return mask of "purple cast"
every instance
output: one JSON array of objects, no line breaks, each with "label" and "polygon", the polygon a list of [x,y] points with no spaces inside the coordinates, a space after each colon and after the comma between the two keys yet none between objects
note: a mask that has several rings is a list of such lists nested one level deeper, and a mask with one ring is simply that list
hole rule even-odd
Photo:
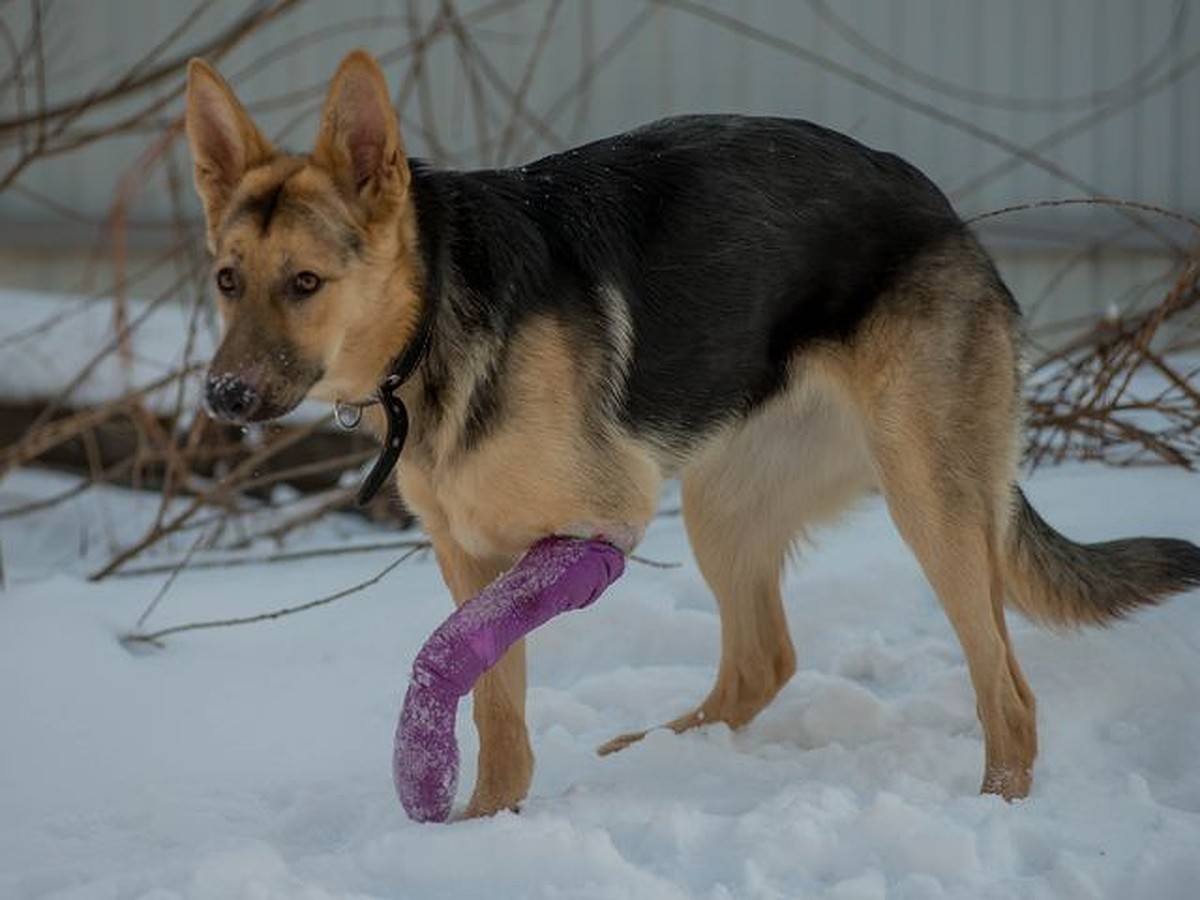
[{"label": "purple cast", "polygon": [[589,605],[624,571],[624,553],[602,540],[549,537],[534,544],[513,568],[460,607],[437,628],[417,655],[396,731],[392,773],[397,793],[408,816],[417,821],[445,821],[449,816],[457,782],[459,754],[454,730],[458,700],[469,692],[481,675],[494,665],[513,643],[556,615]]}]

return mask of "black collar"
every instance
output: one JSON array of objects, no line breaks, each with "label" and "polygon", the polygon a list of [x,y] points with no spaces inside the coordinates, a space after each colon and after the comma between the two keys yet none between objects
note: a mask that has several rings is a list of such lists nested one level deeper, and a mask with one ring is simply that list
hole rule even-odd
[{"label": "black collar", "polygon": [[376,398],[383,410],[387,424],[384,442],[379,456],[361,485],[356,498],[357,505],[364,506],[373,499],[395,467],[407,438],[409,427],[409,416],[404,403],[394,392],[409,379],[428,353],[433,327],[435,303],[432,296],[427,295],[416,335],[393,361],[386,376],[377,387]]}]

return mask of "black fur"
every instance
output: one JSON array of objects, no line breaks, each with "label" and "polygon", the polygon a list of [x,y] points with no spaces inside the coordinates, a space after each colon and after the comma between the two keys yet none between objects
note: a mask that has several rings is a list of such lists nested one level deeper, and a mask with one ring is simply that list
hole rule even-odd
[{"label": "black fur", "polygon": [[[614,287],[628,305],[635,333],[633,357],[620,413],[637,429],[668,436],[703,431],[749,410],[781,388],[792,352],[811,342],[849,337],[887,286],[919,252],[965,228],[937,187],[909,164],[812,123],[776,118],[689,116],[668,119],[513,169],[466,172],[443,172],[414,161],[412,188],[427,270],[440,264],[447,280],[432,302],[449,307],[461,327],[507,338],[526,315],[548,314],[591,335],[601,333],[599,290]],[[502,401],[486,384],[471,409],[471,441],[480,440]]]},{"label": "black fur", "polygon": [[337,216],[325,214],[314,205],[313,199],[298,195],[295,190],[288,190],[290,176],[271,186],[261,193],[247,196],[236,205],[225,219],[225,228],[229,227],[245,217],[257,223],[261,235],[265,237],[277,221],[285,221],[300,224],[326,236],[336,244],[343,262],[347,262],[352,258],[361,257],[364,247],[363,238],[353,227],[339,222]]},{"label": "black fur", "polygon": [[286,180],[268,188],[264,193],[247,197],[237,206],[229,218],[230,223],[243,217],[247,217],[257,221],[262,237],[267,235],[277,212],[286,184]]}]

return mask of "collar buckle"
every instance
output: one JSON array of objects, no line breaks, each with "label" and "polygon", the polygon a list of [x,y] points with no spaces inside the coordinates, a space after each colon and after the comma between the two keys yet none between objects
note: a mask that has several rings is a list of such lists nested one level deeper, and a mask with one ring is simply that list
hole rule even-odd
[{"label": "collar buckle", "polygon": [[357,430],[362,421],[364,407],[370,403],[355,403],[339,400],[334,403],[333,415],[336,425],[343,431],[352,432]]}]

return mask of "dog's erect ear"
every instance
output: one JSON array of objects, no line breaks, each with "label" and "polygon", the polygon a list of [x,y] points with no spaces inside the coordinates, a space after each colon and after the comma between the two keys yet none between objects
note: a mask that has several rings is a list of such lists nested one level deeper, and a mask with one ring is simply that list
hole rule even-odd
[{"label": "dog's erect ear", "polygon": [[276,152],[272,145],[260,132],[226,83],[212,67],[201,59],[191,59],[188,68],[186,115],[186,130],[193,158],[195,183],[204,207],[211,242],[221,215],[232,193],[247,170],[269,160]]},{"label": "dog's erect ear", "polygon": [[391,103],[385,78],[377,62],[364,50],[353,51],[341,64],[328,91],[313,157],[315,162],[329,171],[345,196],[361,208],[369,219],[381,218],[393,212],[407,195],[409,170],[399,130],[398,119]]}]

